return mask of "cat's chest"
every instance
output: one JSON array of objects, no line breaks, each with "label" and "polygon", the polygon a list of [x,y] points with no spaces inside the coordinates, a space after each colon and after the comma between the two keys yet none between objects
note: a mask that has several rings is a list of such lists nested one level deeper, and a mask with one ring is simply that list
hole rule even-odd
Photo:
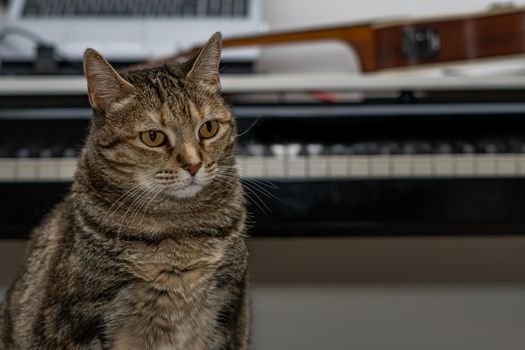
[{"label": "cat's chest", "polygon": [[167,323],[178,318],[189,317],[196,317],[191,313],[198,313],[213,295],[213,288],[217,266],[223,257],[223,249],[221,245],[204,247],[188,242],[180,243],[169,239],[154,247],[143,247],[139,246],[129,252],[127,259],[127,270],[134,278],[127,291],[127,298],[134,314],[147,315],[164,319]]},{"label": "cat's chest", "polygon": [[153,249],[138,249],[131,251],[127,257],[126,269],[135,278],[122,296],[126,312],[121,316],[122,324],[118,337],[123,349],[133,349],[129,343],[130,339],[143,339],[160,347],[164,343],[166,349],[200,349],[202,341],[201,335],[205,330],[209,329],[216,318],[220,301],[220,292],[214,288],[216,266],[222,256],[222,248],[208,249],[204,252],[188,244],[182,245],[168,242]]},{"label": "cat's chest", "polygon": [[128,248],[123,254],[124,267],[130,275],[142,282],[146,282],[145,285],[161,291],[174,291],[196,287],[208,279],[224,255],[224,246],[222,241],[190,241],[178,242],[171,239],[167,239],[153,246],[143,243],[138,243]]},{"label": "cat's chest", "polygon": [[174,277],[170,276],[159,277],[154,284],[144,282],[135,284],[128,291],[126,312],[121,319],[122,323],[116,337],[117,341],[115,349],[122,349],[131,350],[136,349],[203,350],[208,348],[207,344],[215,338],[214,327],[221,305],[221,292],[215,289],[213,283],[207,282],[202,271],[190,271]]}]

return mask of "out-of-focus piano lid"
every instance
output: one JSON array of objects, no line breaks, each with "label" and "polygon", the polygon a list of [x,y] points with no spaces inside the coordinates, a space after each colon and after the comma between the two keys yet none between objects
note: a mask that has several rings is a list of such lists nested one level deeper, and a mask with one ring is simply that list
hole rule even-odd
[{"label": "out-of-focus piano lid", "polygon": [[[453,64],[427,68],[408,70],[392,70],[373,73],[362,74],[355,72],[288,73],[223,74],[221,78],[223,93],[294,92],[323,91],[369,92],[380,91],[408,91],[481,90],[525,90],[525,57],[465,64]],[[72,76],[68,75],[54,76],[0,75],[0,96],[19,95],[80,95],[86,93],[86,84],[83,76]]]}]

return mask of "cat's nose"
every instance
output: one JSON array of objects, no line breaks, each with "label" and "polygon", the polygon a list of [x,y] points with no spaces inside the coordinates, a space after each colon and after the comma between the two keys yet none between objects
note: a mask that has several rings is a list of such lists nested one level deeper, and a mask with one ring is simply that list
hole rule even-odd
[{"label": "cat's nose", "polygon": [[183,166],[183,170],[184,169],[189,172],[192,176],[196,176],[195,175],[201,167],[202,166],[202,162],[198,162],[200,163],[192,164],[187,164]]}]

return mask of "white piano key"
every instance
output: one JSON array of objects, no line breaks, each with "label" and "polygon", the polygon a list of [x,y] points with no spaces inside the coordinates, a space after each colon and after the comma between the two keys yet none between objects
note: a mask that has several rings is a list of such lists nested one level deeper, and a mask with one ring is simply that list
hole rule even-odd
[{"label": "white piano key", "polygon": [[525,154],[519,154],[515,156],[517,160],[517,173],[520,175],[525,175]]},{"label": "white piano key", "polygon": [[286,160],[284,157],[275,157],[271,156],[269,157],[265,157],[266,159],[266,177],[273,178],[281,178],[285,176],[285,173],[284,164]]},{"label": "white piano key", "polygon": [[243,176],[250,178],[261,178],[267,176],[266,171],[266,157],[245,157],[243,165],[244,169],[243,170]]},{"label": "white piano key", "polygon": [[492,176],[496,174],[496,163],[495,156],[490,154],[483,154],[481,155],[477,155],[475,159],[475,172],[477,176]]},{"label": "white piano key", "polygon": [[[242,177],[253,178],[292,178],[296,179],[341,178],[373,178],[383,177],[388,178],[411,177],[447,177],[451,176],[462,177],[470,177],[525,176],[525,154],[514,154],[440,155],[390,155],[314,156],[310,157],[298,156],[271,157],[265,156],[237,156],[237,166]],[[21,181],[71,181],[76,170],[77,158],[0,158],[0,181],[8,182]]]},{"label": "white piano key", "polygon": [[237,156],[235,161],[235,165],[240,176],[242,177],[246,177],[246,171],[247,167],[246,164],[249,158],[246,156]]},{"label": "white piano key", "polygon": [[318,178],[327,177],[328,175],[328,158],[323,156],[312,156],[308,158],[307,167],[308,165],[308,176],[312,178]]},{"label": "white piano key", "polygon": [[391,157],[387,155],[381,156],[370,156],[370,175],[377,177],[386,177],[390,176],[391,172]]},{"label": "white piano key", "polygon": [[369,175],[370,163],[370,156],[363,156],[357,155],[359,156],[351,156],[350,159],[350,173],[351,177],[366,177]]},{"label": "white piano key", "polygon": [[62,158],[59,163],[59,170],[58,179],[61,180],[72,180],[75,172],[76,170],[77,163],[77,159],[75,158]]},{"label": "white piano key", "polygon": [[349,156],[328,156],[328,165],[329,163],[328,172],[330,177],[341,178],[347,177],[349,174]]},{"label": "white piano key", "polygon": [[37,173],[38,163],[36,159],[29,159],[22,158],[17,160],[17,181],[35,180],[37,177]]},{"label": "white piano key", "polygon": [[455,155],[454,170],[454,174],[457,176],[472,176],[476,174],[476,163],[475,156],[469,154],[465,155],[460,153],[459,155]]},{"label": "white piano key", "polygon": [[504,155],[499,155],[496,159],[496,168],[497,174],[502,175],[513,175],[517,174],[518,170],[517,164],[517,160],[515,156],[511,154],[502,154]]},{"label": "white piano key", "polygon": [[437,177],[442,176],[450,176],[454,175],[455,163],[455,156],[449,155],[435,155],[431,158],[433,158],[433,175]]},{"label": "white piano key", "polygon": [[428,177],[433,175],[433,162],[430,155],[417,155],[412,157],[412,175],[418,177]]},{"label": "white piano key", "polygon": [[412,156],[408,156],[400,155],[401,156],[396,156],[394,160],[393,158],[392,169],[392,175],[405,177],[406,176],[411,176],[413,172],[412,171]]},{"label": "white piano key", "polygon": [[12,159],[1,159],[0,162],[0,181],[14,181],[16,178],[17,163],[16,160]]},{"label": "white piano key", "polygon": [[43,181],[48,180],[57,180],[59,173],[59,167],[60,160],[51,158],[40,158],[37,160],[38,164],[38,179]]},{"label": "white piano key", "polygon": [[294,178],[304,178],[307,172],[307,158],[305,157],[289,157],[288,160],[287,173],[287,177]]}]

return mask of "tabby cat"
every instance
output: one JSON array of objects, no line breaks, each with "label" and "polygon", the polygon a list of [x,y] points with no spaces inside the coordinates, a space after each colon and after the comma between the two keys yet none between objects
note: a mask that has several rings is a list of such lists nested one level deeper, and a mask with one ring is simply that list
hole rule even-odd
[{"label": "tabby cat", "polygon": [[247,285],[247,251],[245,239],[245,202],[233,155],[236,138],[236,125],[231,112],[220,96],[219,66],[221,46],[221,33],[215,33],[194,59],[182,64],[118,74],[98,52],[89,48],[84,55],[84,68],[93,117],[70,192],[33,233],[26,263],[0,309],[0,349],[156,349],[247,349],[250,317]]}]

